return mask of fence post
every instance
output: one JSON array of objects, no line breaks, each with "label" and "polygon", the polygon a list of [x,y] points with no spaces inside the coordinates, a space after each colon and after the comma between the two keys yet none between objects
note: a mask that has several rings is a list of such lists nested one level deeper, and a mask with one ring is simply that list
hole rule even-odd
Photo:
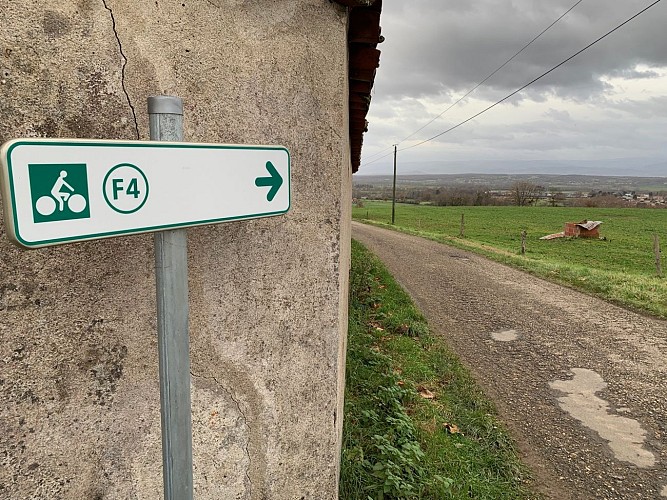
[{"label": "fence post", "polygon": [[462,238],[464,238],[465,228],[465,223],[464,214],[461,214],[461,215],[460,234],[458,235]]},{"label": "fence post", "polygon": [[659,236],[658,234],[654,234],[654,249],[656,268],[658,277],[662,277],[661,260],[661,252]]},{"label": "fence post", "polygon": [[524,255],[525,255],[526,249],[526,241],[527,233],[524,229],[521,233],[521,254]]}]

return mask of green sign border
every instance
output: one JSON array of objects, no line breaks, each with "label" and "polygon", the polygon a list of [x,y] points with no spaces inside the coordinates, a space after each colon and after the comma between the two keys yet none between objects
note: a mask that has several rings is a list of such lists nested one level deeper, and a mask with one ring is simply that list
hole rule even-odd
[{"label": "green sign border", "polygon": [[[282,215],[288,212],[291,207],[291,156],[289,151],[285,146],[248,145],[224,145],[201,143],[183,143],[148,141],[130,141],[114,140],[104,141],[94,140],[26,139],[18,139],[7,142],[2,146],[0,160],[6,167],[3,171],[3,201],[5,213],[11,215],[11,224],[8,224],[7,230],[9,237],[22,246],[29,249],[62,244],[106,238],[123,235],[131,235],[180,228],[197,226]],[[272,151],[281,150],[287,152],[288,162],[287,182],[288,194],[288,205],[285,210],[240,216],[146,227],[120,231],[114,231],[32,242],[24,240],[21,236],[16,210],[16,199],[12,171],[11,153],[16,147],[23,146],[46,146],[44,145],[68,147],[118,147],[141,148],[195,149],[238,150]]]}]

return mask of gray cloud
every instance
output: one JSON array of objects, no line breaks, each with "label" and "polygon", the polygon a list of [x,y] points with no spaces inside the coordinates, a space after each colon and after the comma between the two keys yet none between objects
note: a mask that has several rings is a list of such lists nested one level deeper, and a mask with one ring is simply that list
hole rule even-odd
[{"label": "gray cloud", "polygon": [[[478,0],[471,2],[433,0],[395,1],[387,0],[383,8],[383,32],[387,39],[384,45],[380,72],[383,95],[394,98],[403,95],[422,96],[466,91],[474,86],[574,4],[574,0],[552,0],[545,2],[530,0]],[[649,11],[536,84],[534,89],[566,96],[587,97],[605,91],[599,77],[605,75],[631,77],[638,63],[652,67],[667,66],[667,38],[663,35],[667,20],[667,5],[658,4]],[[579,50],[650,3],[645,0],[585,0],[501,71],[488,81],[484,88],[507,92],[518,88]]]},{"label": "gray cloud", "polygon": [[[640,97],[643,81],[655,85],[667,80],[662,74],[667,66],[667,37],[663,35],[667,20],[667,3],[660,3],[601,42],[488,113],[422,147],[408,150],[401,154],[411,161],[439,160],[444,153],[457,158],[543,158],[649,157],[667,157],[664,138],[667,133],[667,97]],[[574,4],[576,0],[552,0],[545,2],[530,0],[411,0],[384,0],[382,19],[384,41],[369,118],[370,128],[365,140],[364,157],[383,150],[414,132],[477,84]],[[413,138],[421,140],[432,136],[476,113],[548,70],[650,4],[653,0],[583,0],[575,9],[465,100]],[[631,88],[627,95],[618,95],[619,86]]]}]

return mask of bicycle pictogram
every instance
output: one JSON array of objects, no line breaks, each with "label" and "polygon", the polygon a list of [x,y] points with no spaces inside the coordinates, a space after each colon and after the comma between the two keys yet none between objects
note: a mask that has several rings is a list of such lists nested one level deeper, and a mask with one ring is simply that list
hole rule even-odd
[{"label": "bicycle pictogram", "polygon": [[90,217],[88,196],[87,173],[86,164],[30,164],[29,168],[31,192],[33,203],[33,217],[35,222],[47,222],[59,220],[68,220]]},{"label": "bicycle pictogram", "polygon": [[[36,209],[42,216],[49,216],[55,212],[56,208],[61,212],[67,207],[71,211],[75,213],[80,213],[87,207],[87,200],[80,194],[74,193],[75,189],[70,184],[65,181],[65,177],[67,177],[67,172],[63,169],[50,192],[51,196],[41,196],[36,202]],[[68,189],[72,192],[60,191],[64,187]]]}]

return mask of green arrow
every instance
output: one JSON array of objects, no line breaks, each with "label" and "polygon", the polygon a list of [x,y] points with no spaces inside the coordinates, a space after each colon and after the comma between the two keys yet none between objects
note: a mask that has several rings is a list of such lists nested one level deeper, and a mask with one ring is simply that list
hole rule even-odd
[{"label": "green arrow", "polygon": [[271,202],[274,198],[283,183],[283,179],[271,162],[270,161],[266,163],[266,168],[270,175],[270,177],[258,177],[255,181],[255,185],[259,187],[265,187],[270,186],[271,188],[267,195],[267,201]]}]

